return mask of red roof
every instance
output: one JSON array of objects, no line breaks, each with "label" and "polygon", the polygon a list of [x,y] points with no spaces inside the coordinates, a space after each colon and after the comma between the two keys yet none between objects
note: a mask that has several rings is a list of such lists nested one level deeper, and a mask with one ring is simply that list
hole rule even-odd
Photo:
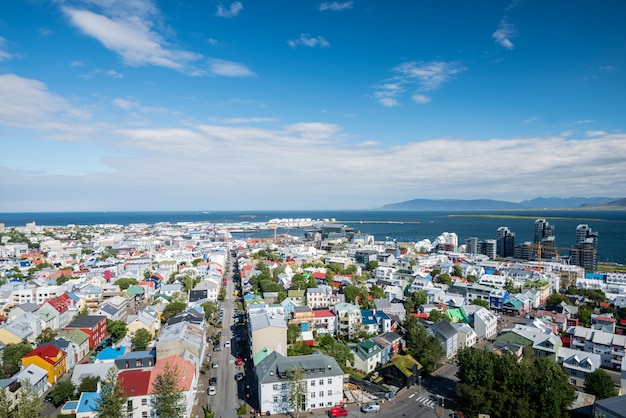
[{"label": "red roof", "polygon": [[313,310],[314,317],[316,318],[335,317],[335,316],[332,311],[331,311],[327,309],[320,309],[318,310]]},{"label": "red roof", "polygon": [[611,322],[616,322],[615,318],[604,316],[596,316],[595,319],[596,321]]},{"label": "red roof", "polygon": [[62,295],[52,298],[47,299],[46,302],[52,307],[60,313],[62,313],[68,310],[72,300],[67,293],[63,293]]},{"label": "red roof", "polygon": [[56,347],[52,345],[44,345],[36,348],[23,357],[34,357],[34,356],[42,358],[45,361],[53,365],[57,363],[62,358],[66,355]]},{"label": "red roof", "polygon": [[118,381],[125,395],[130,397],[135,396],[145,396],[151,392],[151,386],[150,384],[151,370],[123,370],[118,373]]},{"label": "red roof", "polygon": [[321,272],[314,272],[312,275],[313,278],[318,279],[325,279],[327,275]]}]

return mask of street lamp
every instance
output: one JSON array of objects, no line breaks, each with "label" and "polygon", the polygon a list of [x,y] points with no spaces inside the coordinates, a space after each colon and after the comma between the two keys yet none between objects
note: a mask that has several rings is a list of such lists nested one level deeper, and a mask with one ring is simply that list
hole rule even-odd
[{"label": "street lamp", "polygon": [[422,389],[421,378],[422,380],[421,375],[418,375],[418,379],[419,393],[421,396]]},{"label": "street lamp", "polygon": [[442,418],[444,416],[445,408],[444,399],[442,395],[437,395],[440,400],[441,410],[441,414]]}]

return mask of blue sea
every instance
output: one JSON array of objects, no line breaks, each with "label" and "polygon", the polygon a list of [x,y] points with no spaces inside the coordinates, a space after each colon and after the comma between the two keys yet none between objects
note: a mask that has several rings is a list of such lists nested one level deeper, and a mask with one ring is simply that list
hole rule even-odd
[{"label": "blue sea", "polygon": [[[70,224],[87,225],[110,223],[124,225],[135,223],[184,222],[234,223],[241,222],[264,222],[274,218],[305,218],[320,219],[333,218],[350,226],[361,232],[374,235],[377,240],[388,238],[403,241],[433,240],[443,232],[455,232],[461,245],[470,237],[476,237],[480,240],[496,239],[496,230],[504,225],[516,234],[516,244],[533,240],[534,219],[544,218],[555,227],[558,247],[568,247],[574,244],[576,227],[580,224],[586,224],[599,234],[598,260],[626,264],[626,211],[550,210],[446,212],[396,211],[368,210],[328,211],[184,211],[172,212],[77,212],[31,213],[0,213],[0,222],[8,226],[22,226],[32,221],[39,225],[66,225]],[[263,231],[255,234],[235,234],[235,236],[270,236],[274,231]],[[385,224],[367,223],[376,221],[419,222],[410,224]],[[471,217],[478,214],[520,217],[503,218]],[[278,232],[301,236],[304,232],[295,230]]]}]

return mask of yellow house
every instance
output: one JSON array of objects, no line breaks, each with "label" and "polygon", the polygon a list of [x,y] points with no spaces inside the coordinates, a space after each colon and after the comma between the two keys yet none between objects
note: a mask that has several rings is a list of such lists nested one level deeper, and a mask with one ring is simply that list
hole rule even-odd
[{"label": "yellow house", "polygon": [[52,345],[39,346],[22,358],[22,364],[24,368],[31,364],[34,364],[47,371],[48,377],[48,382],[51,384],[55,384],[66,369],[66,356],[64,352]]},{"label": "yellow house", "polygon": [[140,310],[135,317],[129,317],[129,321],[127,324],[128,333],[132,338],[138,329],[146,329],[153,337],[157,334],[161,327],[160,318],[158,314],[155,310]]}]

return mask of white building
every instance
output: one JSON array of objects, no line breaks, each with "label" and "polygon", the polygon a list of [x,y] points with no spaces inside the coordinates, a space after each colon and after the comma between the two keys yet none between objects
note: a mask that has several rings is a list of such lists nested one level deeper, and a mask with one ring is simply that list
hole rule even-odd
[{"label": "white building", "polygon": [[270,415],[285,413],[293,411],[289,401],[289,386],[294,383],[289,380],[290,370],[297,368],[304,368],[304,376],[301,382],[303,386],[305,395],[300,410],[308,411],[320,408],[326,408],[339,405],[343,402],[343,371],[334,358],[325,355],[319,352],[310,355],[292,356],[288,357],[272,352],[256,365],[255,371],[260,409],[263,413]]}]

